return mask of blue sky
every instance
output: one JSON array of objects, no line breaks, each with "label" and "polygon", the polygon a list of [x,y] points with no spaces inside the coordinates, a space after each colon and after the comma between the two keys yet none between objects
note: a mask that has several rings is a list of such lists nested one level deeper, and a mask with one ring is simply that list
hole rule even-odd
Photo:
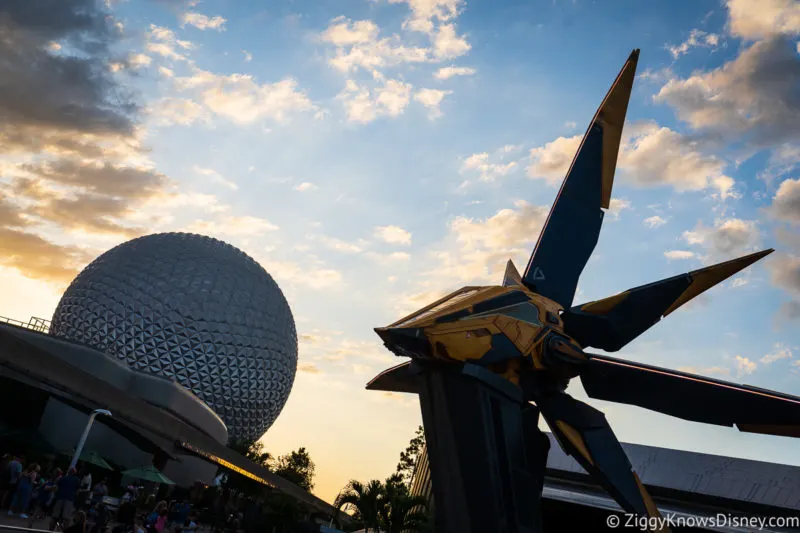
[{"label": "blue sky", "polygon": [[[642,49],[613,192],[614,200],[594,256],[583,273],[576,301],[585,301],[771,246],[777,252],[671,316],[615,355],[799,395],[800,313],[800,183],[797,179],[800,67],[796,44],[799,3],[785,0],[669,2],[362,0],[259,2],[223,0],[110,0],[108,23],[117,28],[100,63],[110,71],[104,110],[129,96],[140,105],[126,128],[34,130],[45,142],[0,151],[3,187],[0,222],[20,244],[0,262],[6,290],[0,297],[0,316],[50,316],[65,285],[79,269],[104,250],[135,235],[165,231],[192,231],[215,236],[241,247],[272,273],[291,302],[300,335],[300,367],[285,411],[263,439],[274,454],[306,445],[318,464],[318,495],[329,500],[349,480],[387,477],[421,417],[415,398],[366,393],[363,386],[376,373],[396,362],[371,331],[462,285],[498,283],[508,257],[523,267],[583,131],[632,48]],[[606,412],[621,440],[798,464],[793,440],[749,435],[728,428],[711,428],[624,406],[592,402]],[[65,57],[72,53],[68,33],[38,44],[50,54]],[[101,151],[64,149],[64,138],[79,139]],[[107,164],[103,171],[86,171],[99,161]]]}]

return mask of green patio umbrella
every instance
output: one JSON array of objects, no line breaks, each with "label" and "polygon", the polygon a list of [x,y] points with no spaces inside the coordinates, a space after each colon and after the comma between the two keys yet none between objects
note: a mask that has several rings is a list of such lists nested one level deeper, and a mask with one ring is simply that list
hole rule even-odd
[{"label": "green patio umbrella", "polygon": [[[115,469],[100,455],[93,451],[88,451],[84,450],[80,455],[79,460],[85,463],[89,463],[104,469],[111,470]],[[70,452],[64,452],[65,455],[69,455],[71,458],[74,453],[74,450]]]},{"label": "green patio umbrella", "polygon": [[140,468],[123,471],[121,475],[125,476],[148,481],[165,484],[174,485],[175,483],[164,475],[153,466],[140,467]]}]

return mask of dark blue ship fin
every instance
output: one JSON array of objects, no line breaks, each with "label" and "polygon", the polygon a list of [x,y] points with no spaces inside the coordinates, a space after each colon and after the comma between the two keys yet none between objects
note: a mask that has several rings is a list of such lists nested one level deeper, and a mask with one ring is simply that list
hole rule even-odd
[{"label": "dark blue ship fin", "polygon": [[548,216],[522,278],[526,287],[566,307],[571,307],[579,278],[598,241],[605,210],[610,207],[611,193],[623,127],[634,80],[639,53],[637,48],[631,53],[589,125]]},{"label": "dark blue ship fin", "polygon": [[774,249],[767,249],[759,252],[627,290],[609,297],[575,306],[563,312],[564,331],[583,347],[593,347],[612,352],[617,351],[646,331],[666,316],[695,297],[771,253]]}]

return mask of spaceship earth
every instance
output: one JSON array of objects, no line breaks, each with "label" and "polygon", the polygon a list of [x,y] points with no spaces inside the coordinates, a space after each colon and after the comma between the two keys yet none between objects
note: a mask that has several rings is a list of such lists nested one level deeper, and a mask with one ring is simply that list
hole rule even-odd
[{"label": "spaceship earth", "polygon": [[277,418],[289,396],[297,370],[297,335],[291,310],[279,286],[259,264],[239,249],[214,238],[189,233],[162,233],[137,238],[112,248],[89,264],[72,282],[63,295],[54,313],[50,331],[53,335],[86,344],[119,358],[135,369],[173,379],[192,391],[221,417],[227,426],[229,439],[259,439]]}]

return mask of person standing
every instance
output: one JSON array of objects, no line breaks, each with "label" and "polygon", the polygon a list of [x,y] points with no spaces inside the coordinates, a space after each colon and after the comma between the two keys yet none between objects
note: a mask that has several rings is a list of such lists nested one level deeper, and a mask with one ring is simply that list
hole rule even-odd
[{"label": "person standing", "polygon": [[8,483],[7,487],[7,491],[4,495],[2,503],[2,507],[6,507],[9,499],[15,494],[18,482],[23,470],[22,463],[19,457],[15,455],[8,464],[7,470],[3,473],[7,478]]},{"label": "person standing", "polygon": [[13,516],[15,512],[19,512],[21,518],[26,519],[28,518],[27,512],[34,486],[39,470],[39,466],[34,463],[27,468],[19,477],[15,492],[8,512],[8,516]]},{"label": "person standing", "polygon": [[49,528],[52,532],[59,521],[65,524],[69,523],[75,510],[75,504],[81,481],[77,476],[77,472],[75,468],[70,468],[67,475],[61,477],[56,484],[56,494],[53,506],[52,519]]}]

